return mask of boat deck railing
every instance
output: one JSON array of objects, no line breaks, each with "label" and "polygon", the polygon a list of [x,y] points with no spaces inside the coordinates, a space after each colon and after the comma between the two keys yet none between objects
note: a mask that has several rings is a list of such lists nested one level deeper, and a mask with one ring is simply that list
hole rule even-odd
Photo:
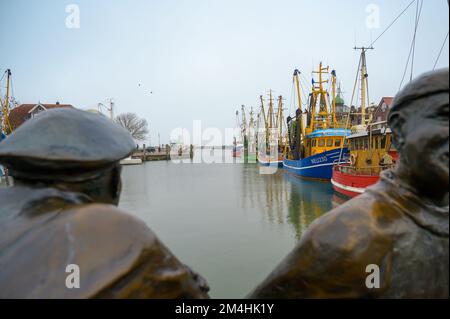
[{"label": "boat deck railing", "polygon": [[338,163],[337,160],[334,162],[333,169],[341,173],[350,175],[373,176],[377,176],[383,171],[387,169],[393,168],[395,164],[390,164],[375,166],[357,167],[352,165],[350,160],[345,160]]}]

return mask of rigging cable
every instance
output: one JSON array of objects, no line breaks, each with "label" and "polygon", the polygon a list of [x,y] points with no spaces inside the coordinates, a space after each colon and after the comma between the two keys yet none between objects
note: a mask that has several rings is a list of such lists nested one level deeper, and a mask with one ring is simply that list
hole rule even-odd
[{"label": "rigging cable", "polygon": [[[347,129],[349,125],[351,113],[352,106],[356,88],[357,88],[358,77],[359,75],[362,59],[361,55],[360,57],[356,74],[355,81],[349,107],[346,122],[345,129]],[[341,162],[344,144],[343,142],[341,145],[339,157],[338,162],[339,163]]]},{"label": "rigging cable", "polygon": [[304,97],[302,104],[302,106],[307,107],[308,103],[307,104],[308,99],[308,95],[306,94],[305,89],[302,85],[301,88],[300,88],[303,95],[303,99]]},{"label": "rigging cable", "polygon": [[310,87],[311,85],[306,78],[301,72],[300,75],[300,81],[304,80],[303,81],[303,85],[301,87],[302,92],[304,96],[304,106],[308,106],[308,96],[305,91],[305,88]]},{"label": "rigging cable", "polygon": [[292,81],[291,92],[289,108],[289,115],[293,113],[291,113],[292,111],[292,107],[293,103],[295,105],[294,88],[294,77]]},{"label": "rigging cable", "polygon": [[[415,26],[414,37],[413,39],[414,43],[412,55],[411,70],[410,77],[410,81],[412,81],[413,73],[414,62],[415,54],[415,49],[416,39],[417,29],[418,25],[422,10],[423,2],[423,0],[418,0],[416,8],[416,15]],[[420,3],[420,11],[419,8],[419,1]]]},{"label": "rigging cable", "polygon": [[[403,84],[407,71],[410,59],[413,52],[415,48],[415,42],[417,31],[417,29],[421,13],[422,9],[422,7],[421,5],[420,10],[417,14],[416,13],[414,32],[412,41],[410,49],[405,67],[401,82],[400,81],[399,90],[400,90]],[[411,62],[411,71],[410,80],[412,80],[413,63],[413,59]],[[422,4],[423,6],[423,0],[422,0]],[[420,0],[416,0],[418,1]]]},{"label": "rigging cable", "polygon": [[[13,81],[13,77],[10,77],[11,87],[11,93],[10,102],[12,101],[12,103],[8,103],[8,104],[12,104],[11,105],[7,111],[9,111],[9,113],[11,109],[15,107],[16,104],[14,90]],[[10,134],[12,131],[12,127],[9,119],[9,115],[8,113],[7,119],[7,123],[9,130]]]},{"label": "rigging cable", "polygon": [[3,102],[2,98],[3,96],[2,92],[2,88],[1,84],[6,74],[6,71],[5,71],[0,79],[0,107],[1,105],[0,116],[2,111],[3,111]]},{"label": "rigging cable", "polygon": [[0,79],[0,84],[1,82],[5,76],[5,75],[7,71],[5,71]]},{"label": "rigging cable", "polygon": [[14,88],[13,81],[13,77],[10,78],[11,86],[11,100],[9,101],[13,101],[13,108],[15,105],[15,97]]},{"label": "rigging cable", "polygon": [[447,32],[447,34],[441,47],[438,55],[435,61],[433,68],[434,71],[438,62],[444,47],[449,35],[449,32]]},{"label": "rigging cable", "polygon": [[366,62],[366,58],[364,54],[364,60],[365,70],[366,74],[364,76],[364,80],[365,80],[363,84],[366,88],[367,104],[368,109],[370,106],[369,86],[368,81],[368,70]]},{"label": "rigging cable", "polygon": [[369,47],[373,46],[378,39],[396,22],[407,10],[416,0],[412,0],[402,12],[394,19],[380,35],[373,41]]}]

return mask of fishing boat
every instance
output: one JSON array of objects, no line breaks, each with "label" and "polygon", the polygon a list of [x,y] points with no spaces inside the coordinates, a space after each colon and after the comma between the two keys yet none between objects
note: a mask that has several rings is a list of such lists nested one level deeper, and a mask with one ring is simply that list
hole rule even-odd
[{"label": "fishing boat", "polygon": [[256,163],[257,158],[256,151],[257,146],[256,145],[256,123],[254,119],[254,112],[251,106],[249,114],[249,120],[247,124],[245,113],[245,108],[246,107],[242,106],[242,123],[241,130],[244,142],[243,149],[243,158],[245,163]]},{"label": "fishing boat", "polygon": [[345,197],[354,197],[364,192],[366,188],[376,183],[379,179],[380,173],[386,169],[392,168],[398,160],[398,153],[392,143],[392,133],[386,122],[386,121],[368,124],[366,129],[362,131],[356,131],[351,135],[347,137],[350,152],[349,156],[345,159],[343,163],[333,165],[333,173],[331,182],[335,191]]},{"label": "fishing boat", "polygon": [[[351,131],[346,129],[342,118],[339,122],[336,116],[336,73],[333,69],[331,73],[332,99],[330,103],[329,92],[325,89],[324,84],[330,81],[323,78],[329,74],[329,67],[324,67],[320,62],[318,71],[313,71],[312,90],[309,96],[306,112],[302,112],[302,104],[299,78],[300,74],[299,70],[294,70],[293,81],[295,82],[298,102],[298,106],[295,116],[287,118],[288,134],[288,143],[284,152],[283,167],[292,173],[305,178],[324,180],[330,180],[332,175],[332,167],[334,162],[339,159],[341,153],[348,154],[348,149],[345,144],[345,137],[350,135]],[[314,80],[314,75],[318,75],[318,81]]]},{"label": "fishing boat", "polygon": [[121,160],[120,159],[120,164],[123,165],[139,165],[143,163],[142,159],[138,158],[133,158],[130,156]]},{"label": "fishing boat", "polygon": [[234,138],[233,146],[232,151],[232,157],[236,158],[240,158],[242,156],[242,152],[243,148],[244,147],[242,143],[238,143],[236,138]]},{"label": "fishing boat", "polygon": [[240,158],[242,159],[244,163],[256,163],[256,136],[255,138],[256,130],[256,124],[253,117],[253,108],[250,109],[249,116],[249,121],[247,122],[246,110],[244,104],[241,107],[241,120],[239,117],[239,113],[240,112],[236,111],[236,125],[238,132],[238,137],[234,136],[233,149],[233,157]]},{"label": "fishing boat", "polygon": [[[379,179],[380,172],[393,166],[398,159],[398,154],[392,143],[392,135],[386,121],[372,122],[372,114],[367,114],[366,110],[366,106],[369,102],[368,98],[369,94],[367,65],[366,60],[366,50],[374,48],[367,48],[355,48],[361,51],[354,88],[353,97],[359,80],[360,96],[361,104],[358,111],[354,114],[358,123],[351,127],[352,134],[346,138],[347,144],[349,147],[349,154],[341,154],[338,161],[334,164],[333,169],[331,182],[335,191],[340,195],[347,197],[354,197],[364,192],[367,187],[376,183]],[[349,110],[348,119],[352,118]],[[347,126],[353,123],[348,122]]]},{"label": "fishing boat", "polygon": [[239,111],[236,111],[236,119],[235,134],[233,138],[232,157],[236,158],[240,158],[242,154],[243,146],[243,145],[240,132],[241,132],[241,128],[239,122]]},{"label": "fishing boat", "polygon": [[[260,96],[261,107],[260,105],[260,113],[258,117],[257,148],[257,160],[260,165],[264,166],[283,167],[283,153],[285,145],[285,141],[283,138],[283,99],[281,95],[278,98],[278,107],[275,109],[273,105],[273,99],[272,92],[270,89],[269,96],[269,108],[266,116],[263,95]],[[259,127],[262,120],[263,126]]]}]

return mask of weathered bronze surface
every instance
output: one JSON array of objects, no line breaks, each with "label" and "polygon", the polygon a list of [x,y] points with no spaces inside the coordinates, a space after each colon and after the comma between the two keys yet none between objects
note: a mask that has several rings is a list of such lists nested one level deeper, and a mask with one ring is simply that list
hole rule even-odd
[{"label": "weathered bronze surface", "polygon": [[[208,287],[205,280],[179,261],[143,222],[112,205],[118,203],[120,192],[120,171],[119,160],[129,155],[135,147],[133,140],[127,132],[102,116],[78,110],[59,109],[47,111],[25,123],[0,144],[0,162],[7,167],[14,178],[14,186],[0,190],[0,298],[207,298]],[[74,263],[80,268],[80,288],[66,288],[66,266]]]},{"label": "weathered bronze surface", "polygon": [[[396,96],[388,118],[394,137],[394,142],[400,153],[400,162],[394,170],[385,172],[378,183],[359,196],[326,214],[312,224],[299,243],[280,265],[250,294],[249,298],[449,298],[449,179],[448,161],[449,149],[449,75],[448,68],[423,75],[410,83]],[[366,273],[366,267],[373,264],[380,268],[379,289],[365,283],[372,271]]]}]

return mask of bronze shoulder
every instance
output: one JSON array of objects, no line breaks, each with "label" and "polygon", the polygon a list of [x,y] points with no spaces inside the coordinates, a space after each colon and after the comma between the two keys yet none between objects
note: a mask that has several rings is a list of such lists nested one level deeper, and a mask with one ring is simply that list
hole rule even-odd
[{"label": "bronze shoulder", "polygon": [[312,223],[301,239],[299,243],[283,261],[275,269],[263,283],[249,296],[253,298],[348,298],[371,297],[372,292],[366,287],[367,266],[373,264],[384,267],[388,261],[397,232],[397,222],[402,215],[379,205],[379,201],[370,194],[364,194],[352,200],[327,213]]},{"label": "bronze shoulder", "polygon": [[[43,214],[37,219],[42,227],[33,227],[26,236],[22,237],[10,251],[17,255],[11,262],[0,277],[0,282],[5,289],[1,295],[8,298],[128,298],[175,298],[180,297],[201,298],[207,297],[207,287],[201,278],[184,265],[161,243],[156,236],[142,221],[111,205],[101,204],[84,204],[82,205],[70,205],[59,211]],[[79,287],[68,288],[66,280],[71,274],[70,270],[73,265],[79,269]]]}]

